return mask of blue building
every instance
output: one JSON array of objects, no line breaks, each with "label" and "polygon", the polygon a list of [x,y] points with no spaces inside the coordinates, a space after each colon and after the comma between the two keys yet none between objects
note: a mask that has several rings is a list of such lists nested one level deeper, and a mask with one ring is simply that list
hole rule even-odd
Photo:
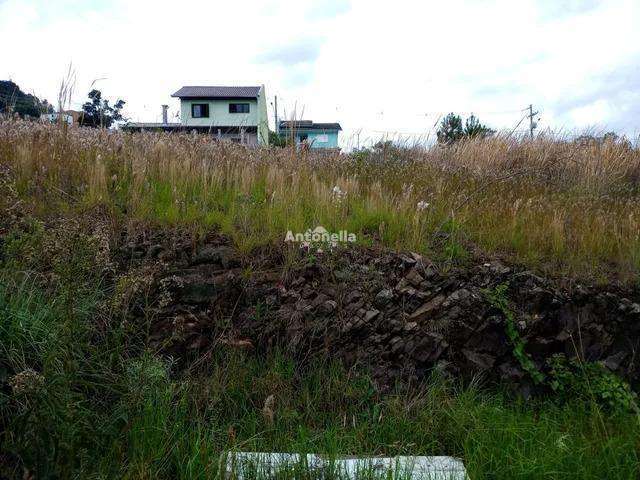
[{"label": "blue building", "polygon": [[338,138],[339,133],[342,129],[339,123],[315,123],[310,120],[296,120],[294,121],[283,121],[279,122],[279,135],[284,138],[289,139],[294,138],[296,145],[306,144],[312,149],[339,149]]}]

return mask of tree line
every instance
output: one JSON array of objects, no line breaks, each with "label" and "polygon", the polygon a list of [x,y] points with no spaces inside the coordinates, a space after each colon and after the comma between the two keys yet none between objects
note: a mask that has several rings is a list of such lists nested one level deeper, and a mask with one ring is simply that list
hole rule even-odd
[{"label": "tree line", "polygon": [[[22,118],[38,118],[43,114],[55,113],[55,107],[45,99],[41,100],[34,95],[25,93],[16,83],[10,80],[0,80],[0,113],[12,115],[17,115]],[[126,120],[121,112],[126,102],[120,98],[112,105],[109,100],[104,98],[100,90],[92,89],[88,94],[88,99],[82,106],[79,122],[80,126],[109,128],[116,123]]]}]

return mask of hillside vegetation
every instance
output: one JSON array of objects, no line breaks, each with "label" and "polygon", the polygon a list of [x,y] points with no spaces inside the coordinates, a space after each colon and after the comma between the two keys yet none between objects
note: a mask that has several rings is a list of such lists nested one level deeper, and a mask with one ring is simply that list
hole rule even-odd
[{"label": "hillside vegetation", "polygon": [[[328,155],[277,148],[247,149],[197,136],[80,129],[18,121],[0,122],[0,478],[225,478],[224,455],[230,450],[310,452],[332,455],[454,455],[462,458],[472,480],[527,478],[639,478],[640,420],[636,395],[615,371],[636,369],[635,357],[612,358],[613,367],[579,357],[539,366],[548,343],[525,343],[528,323],[616,309],[579,333],[609,337],[590,344],[629,349],[623,337],[638,338],[640,247],[640,151],[624,142],[521,141],[504,137],[463,141],[445,148],[409,149],[385,145],[347,155]],[[401,366],[386,370],[384,386],[365,363],[340,361],[370,345],[356,333],[370,327],[360,320],[346,337],[356,346],[337,355],[322,332],[363,317],[387,321],[392,332],[379,345],[381,360],[412,358],[414,336],[425,332],[445,346],[445,329],[432,333],[424,305],[434,295],[450,320],[451,336],[471,335],[481,351],[480,323],[519,377],[534,388],[516,390],[484,375],[465,379],[451,374],[446,361],[423,368],[422,376],[401,376]],[[337,248],[306,249],[284,244],[286,231],[304,232],[317,226],[356,233],[359,245]],[[607,288],[576,288],[575,302],[562,311],[555,305],[565,279],[606,284]],[[280,478],[340,478],[302,468]],[[571,343],[563,326],[553,331],[553,347]],[[292,342],[266,342],[281,331],[298,339],[296,355]],[[451,346],[450,364],[464,361],[453,348],[469,349],[466,338]],[[352,296],[345,304],[354,314],[342,319],[341,288]],[[423,310],[413,323],[400,314],[409,306]],[[469,352],[475,363],[493,363],[493,356]],[[533,302],[539,310],[523,312]]]},{"label": "hillside vegetation", "polygon": [[349,155],[322,155],[285,149],[248,150],[236,146],[211,142],[206,137],[145,133],[136,136],[107,131],[81,129],[59,130],[55,126],[5,122],[0,129],[1,163],[16,175],[19,196],[27,199],[40,215],[101,205],[117,216],[163,224],[189,226],[202,232],[214,227],[231,236],[237,245],[248,253],[255,246],[281,242],[287,231],[303,232],[320,224],[332,232],[343,230],[357,234],[359,241],[459,260],[478,249],[489,254],[499,254],[555,275],[575,275],[597,279],[636,280],[640,265],[640,151],[625,142],[615,141],[577,143],[540,138],[530,142],[501,137],[463,141],[447,148],[401,149],[389,146]]}]

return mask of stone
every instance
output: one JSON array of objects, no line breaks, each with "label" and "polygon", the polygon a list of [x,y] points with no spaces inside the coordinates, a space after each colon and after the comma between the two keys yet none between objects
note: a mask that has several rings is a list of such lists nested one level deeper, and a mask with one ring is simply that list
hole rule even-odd
[{"label": "stone", "polygon": [[347,270],[338,270],[334,272],[335,279],[339,281],[344,282],[348,281],[352,276],[351,272]]},{"label": "stone", "polygon": [[[400,338],[400,341],[398,341],[392,344],[391,347],[391,352],[395,354],[403,350],[404,350],[405,344]],[[400,337],[395,337],[398,338]]]},{"label": "stone", "polygon": [[411,256],[403,254],[401,254],[400,253],[399,258],[405,265],[412,266],[416,264],[416,259]]},{"label": "stone", "polygon": [[417,329],[418,327],[418,326],[417,322],[416,322],[412,321],[414,322],[409,322],[404,325],[404,330],[409,332]]},{"label": "stone", "polygon": [[371,321],[372,320],[377,317],[380,313],[380,311],[375,309],[366,311],[364,317],[364,321],[367,322]]},{"label": "stone", "polygon": [[483,353],[476,352],[465,349],[463,349],[462,352],[465,357],[476,367],[481,370],[488,370],[492,368],[495,362],[495,357],[491,355]]},{"label": "stone", "polygon": [[419,287],[420,284],[424,279],[417,270],[416,268],[412,268],[407,274],[404,278],[412,285],[415,287]]},{"label": "stone", "polygon": [[353,290],[347,295],[345,299],[345,303],[348,304],[354,303],[358,301],[362,298],[362,294],[361,292],[357,290]]},{"label": "stone", "polygon": [[197,251],[192,260],[192,265],[205,264],[210,264],[215,263],[219,264],[224,268],[230,268],[231,260],[234,256],[234,249],[228,246],[206,246]]},{"label": "stone", "polygon": [[325,300],[320,306],[320,311],[323,313],[328,314],[332,313],[336,310],[337,306],[337,302],[333,300]]},{"label": "stone", "polygon": [[472,295],[470,291],[466,289],[459,289],[454,292],[447,298],[447,302],[451,303],[455,303],[464,301],[471,297],[471,295]]},{"label": "stone", "polygon": [[627,357],[627,353],[622,351],[617,353],[610,356],[603,361],[603,365],[609,369],[613,371],[618,370],[622,361]]},{"label": "stone", "polygon": [[420,362],[428,362],[432,363],[438,360],[448,345],[443,339],[441,335],[433,333],[428,333],[419,340],[416,348],[413,354],[415,359]]},{"label": "stone", "polygon": [[384,289],[380,291],[379,291],[375,298],[375,302],[377,306],[381,307],[385,306],[391,302],[394,296],[392,290],[388,289]]},{"label": "stone", "polygon": [[408,355],[409,355],[414,351],[415,347],[415,343],[413,340],[409,340],[409,341],[405,343],[404,348],[404,353]]},{"label": "stone", "polygon": [[431,316],[434,311],[440,307],[445,300],[445,295],[439,295],[424,304],[411,314],[409,318],[414,321],[419,322],[423,321]]},{"label": "stone", "polygon": [[433,266],[429,266],[425,269],[424,274],[425,278],[430,279],[430,280],[435,278],[438,274],[434,267]]},{"label": "stone", "polygon": [[180,297],[181,301],[188,304],[203,304],[212,302],[216,300],[220,291],[220,287],[215,280],[212,279],[208,280],[200,280],[202,281],[186,284],[182,289]]}]

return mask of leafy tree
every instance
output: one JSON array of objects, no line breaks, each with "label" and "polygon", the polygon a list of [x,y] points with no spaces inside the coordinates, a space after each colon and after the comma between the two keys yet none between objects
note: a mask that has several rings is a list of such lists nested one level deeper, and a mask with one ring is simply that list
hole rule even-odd
[{"label": "leafy tree", "polygon": [[484,138],[492,135],[495,131],[482,124],[473,114],[465,121],[464,136],[467,137],[479,137]]},{"label": "leafy tree", "polygon": [[464,131],[462,119],[458,114],[450,113],[441,121],[440,126],[437,132],[437,138],[439,143],[446,144],[451,144],[461,139],[464,135]]},{"label": "leafy tree", "polygon": [[89,101],[85,102],[82,108],[83,112],[80,121],[81,126],[110,128],[116,122],[125,120],[121,112],[126,102],[120,98],[112,107],[107,99],[103,99],[101,91],[93,88],[88,95]]},{"label": "leafy tree", "polygon": [[441,122],[440,126],[437,132],[437,138],[439,143],[448,145],[456,142],[464,138],[470,138],[477,137],[484,138],[492,135],[495,131],[481,123],[477,117],[473,114],[467,118],[463,125],[462,117],[453,113],[449,113]]},{"label": "leafy tree", "polygon": [[6,113],[10,114],[15,113],[22,117],[28,116],[37,118],[43,113],[53,113],[53,106],[49,104],[46,100],[42,101],[33,95],[24,93],[17,84],[9,80],[7,81],[0,81],[0,113]]}]

